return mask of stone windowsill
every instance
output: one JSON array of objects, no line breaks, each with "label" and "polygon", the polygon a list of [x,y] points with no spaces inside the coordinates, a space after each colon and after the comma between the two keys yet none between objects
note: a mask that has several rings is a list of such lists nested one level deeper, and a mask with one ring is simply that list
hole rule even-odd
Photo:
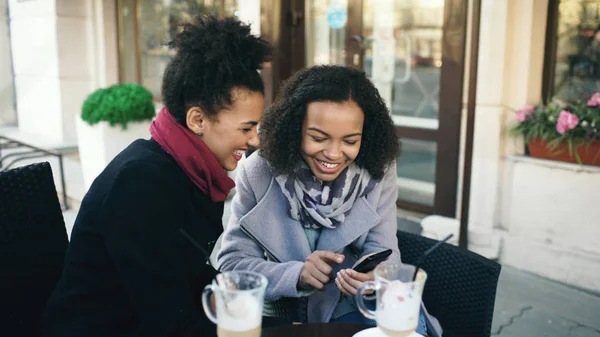
[{"label": "stone windowsill", "polygon": [[511,155],[506,157],[509,160],[516,163],[523,163],[544,167],[569,171],[587,173],[600,174],[600,167],[593,166],[587,165],[583,165],[558,161],[541,159],[533,158],[529,156],[521,155]]}]

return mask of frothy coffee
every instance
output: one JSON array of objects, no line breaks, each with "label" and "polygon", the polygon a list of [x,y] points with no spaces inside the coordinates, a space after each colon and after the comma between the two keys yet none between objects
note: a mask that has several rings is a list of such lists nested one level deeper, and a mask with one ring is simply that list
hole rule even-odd
[{"label": "frothy coffee", "polygon": [[416,330],[419,319],[420,302],[421,296],[411,285],[397,280],[394,280],[388,284],[386,288],[380,296],[376,313],[376,318],[377,324],[381,329],[385,331],[388,336],[407,336]]},{"label": "frothy coffee", "polygon": [[229,299],[224,303],[217,304],[217,317],[218,323],[217,332],[219,337],[259,337],[261,333],[261,328],[262,314],[261,305],[255,297],[249,294],[240,293],[233,298]]},{"label": "frothy coffee", "polygon": [[222,329],[219,325],[217,328],[217,336],[220,337],[260,337],[261,335],[261,327],[259,326],[251,330],[240,331],[236,331],[223,328]]}]

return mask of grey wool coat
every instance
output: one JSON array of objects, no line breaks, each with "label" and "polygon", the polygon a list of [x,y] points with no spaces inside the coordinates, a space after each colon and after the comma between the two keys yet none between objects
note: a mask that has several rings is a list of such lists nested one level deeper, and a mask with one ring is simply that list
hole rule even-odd
[{"label": "grey wool coat", "polygon": [[[307,296],[307,292],[297,290],[297,285],[304,262],[311,252],[306,235],[300,222],[291,218],[288,212],[288,202],[265,159],[258,152],[241,163],[237,171],[236,186],[237,190],[232,202],[232,213],[223,237],[222,247],[217,256],[220,271],[241,270],[255,271],[266,276],[269,282],[264,300],[273,301],[283,297],[298,297]],[[358,199],[342,224],[334,229],[323,228],[318,241],[316,249],[331,251],[345,255],[344,263],[334,266],[334,272],[351,267],[364,255],[376,253],[389,248],[393,251],[389,261],[400,262],[400,255],[396,234],[397,227],[396,214],[397,185],[396,180],[396,166],[394,162],[387,170],[384,176],[374,189],[365,196]],[[328,322],[341,295],[334,282],[330,282],[323,291],[308,293],[308,322]],[[441,336],[441,329],[436,319],[426,314],[428,322],[429,333],[434,336]]]}]

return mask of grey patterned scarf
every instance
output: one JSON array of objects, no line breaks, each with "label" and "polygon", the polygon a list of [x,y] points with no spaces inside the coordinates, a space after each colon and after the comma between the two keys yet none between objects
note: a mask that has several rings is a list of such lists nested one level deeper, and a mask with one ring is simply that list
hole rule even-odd
[{"label": "grey patterned scarf", "polygon": [[316,228],[325,227],[330,229],[335,228],[344,221],[345,217],[350,211],[356,199],[365,195],[375,187],[378,181],[371,178],[367,170],[359,167],[354,163],[348,166],[334,181],[322,182],[315,177],[308,166],[303,161],[301,165],[292,175],[280,175],[274,178],[281,188],[288,201],[289,213],[292,218],[301,222],[304,228]]}]

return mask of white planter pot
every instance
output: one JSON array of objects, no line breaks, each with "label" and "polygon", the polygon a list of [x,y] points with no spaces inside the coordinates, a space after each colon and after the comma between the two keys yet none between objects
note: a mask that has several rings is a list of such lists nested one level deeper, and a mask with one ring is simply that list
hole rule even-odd
[{"label": "white planter pot", "polygon": [[135,140],[141,138],[148,139],[150,136],[149,128],[152,121],[137,122],[128,124],[127,129],[123,130],[120,125],[112,127],[106,122],[101,122],[91,126],[76,116],[76,127],[80,159],[84,182],[86,190],[90,187],[95,178],[99,175],[113,158]]}]

